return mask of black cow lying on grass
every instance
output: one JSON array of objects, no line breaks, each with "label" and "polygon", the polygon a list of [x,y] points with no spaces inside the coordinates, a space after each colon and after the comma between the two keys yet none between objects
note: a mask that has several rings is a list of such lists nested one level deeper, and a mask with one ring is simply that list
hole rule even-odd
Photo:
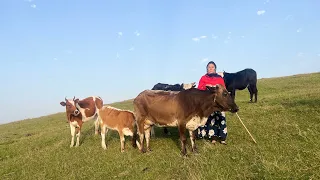
[{"label": "black cow lying on grass", "polygon": [[151,90],[157,90],[174,91],[180,91],[188,89],[195,87],[195,82],[187,84],[182,83],[182,84],[169,85],[171,84],[158,83],[155,85],[154,86]]},{"label": "black cow lying on grass", "polygon": [[254,94],[255,96],[255,102],[257,102],[257,95],[258,91],[257,86],[257,74],[255,70],[248,68],[243,70],[242,70],[235,73],[226,73],[228,72],[217,73],[220,75],[224,78],[225,84],[228,91],[231,92],[231,95],[234,100],[235,98],[235,91],[238,90],[243,90],[247,87],[250,94],[250,102],[252,102],[253,96]]},{"label": "black cow lying on grass", "polygon": [[[182,84],[169,85],[171,84],[158,83],[155,85],[154,86],[151,90],[156,90],[173,91],[180,91],[185,90],[196,87],[195,82],[191,82],[193,83],[186,84],[182,83]],[[171,134],[165,126],[164,128],[164,134],[167,135],[171,135]],[[151,132],[151,136],[155,137],[154,127],[152,126]]]}]

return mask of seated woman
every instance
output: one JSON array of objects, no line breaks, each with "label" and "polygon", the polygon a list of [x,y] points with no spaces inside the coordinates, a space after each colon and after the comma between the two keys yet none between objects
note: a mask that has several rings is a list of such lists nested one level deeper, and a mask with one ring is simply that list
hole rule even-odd
[{"label": "seated woman", "polygon": [[[204,138],[211,139],[213,144],[215,144],[219,139],[222,144],[226,145],[227,130],[226,123],[225,112],[221,112],[218,111],[214,112],[209,116],[207,121],[205,125],[198,128],[198,132],[197,134],[198,138]],[[207,65],[207,73],[201,77],[200,81],[199,79],[198,89],[202,90],[206,90],[206,86],[215,86],[216,84],[220,84],[225,87],[225,83],[223,78],[219,75],[216,72],[216,64],[212,61],[210,61]]]}]

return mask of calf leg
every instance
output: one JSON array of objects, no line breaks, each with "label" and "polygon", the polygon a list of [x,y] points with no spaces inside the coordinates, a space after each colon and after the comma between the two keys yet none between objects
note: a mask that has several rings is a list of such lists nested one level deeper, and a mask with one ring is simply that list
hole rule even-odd
[{"label": "calf leg", "polygon": [[103,149],[106,149],[106,145],[105,138],[107,131],[108,133],[108,128],[107,130],[106,126],[102,125],[101,128],[101,139],[102,137],[101,145]]},{"label": "calf leg", "polygon": [[186,156],[186,138],[185,134],[186,128],[184,124],[179,124],[178,127],[180,137],[181,145],[181,154],[182,156]]},{"label": "calf leg", "polygon": [[151,126],[151,136],[154,137],[155,137],[155,135],[154,126]]},{"label": "calf leg", "polygon": [[98,135],[99,131],[98,132],[99,128],[99,119],[97,118],[94,123],[95,125],[95,135]]},{"label": "calf leg", "polygon": [[70,147],[73,147],[74,145],[74,140],[75,132],[75,128],[70,122],[70,126],[71,136],[72,137],[71,140]]},{"label": "calf leg", "polygon": [[125,139],[124,135],[122,131],[118,131],[120,139],[121,148],[121,152],[124,152],[125,146]]}]

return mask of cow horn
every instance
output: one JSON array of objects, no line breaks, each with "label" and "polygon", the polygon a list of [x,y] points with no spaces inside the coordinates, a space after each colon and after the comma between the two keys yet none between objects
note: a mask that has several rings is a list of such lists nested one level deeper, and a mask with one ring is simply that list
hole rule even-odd
[{"label": "cow horn", "polygon": [[65,100],[67,103],[67,98],[65,96]]},{"label": "cow horn", "polygon": [[75,96],[74,95],[73,102],[75,100]]}]

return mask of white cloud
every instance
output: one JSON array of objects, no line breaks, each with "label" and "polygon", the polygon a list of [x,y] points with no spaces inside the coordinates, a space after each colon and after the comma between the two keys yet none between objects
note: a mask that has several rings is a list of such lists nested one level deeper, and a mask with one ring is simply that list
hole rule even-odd
[{"label": "white cloud", "polygon": [[134,34],[137,36],[140,36],[140,33],[136,31]]},{"label": "white cloud", "polygon": [[33,4],[32,3],[31,8],[36,8],[36,6],[37,5]]},{"label": "white cloud", "polygon": [[117,51],[116,58],[119,59],[120,57],[120,56],[118,52]]},{"label": "white cloud", "polygon": [[267,11],[263,10],[259,10],[258,12],[257,10],[257,15],[262,15]]},{"label": "white cloud", "polygon": [[197,38],[192,38],[192,40],[197,42],[197,41],[201,40],[200,39],[196,37]]},{"label": "white cloud", "polygon": [[118,32],[118,37],[122,36],[124,34],[122,32]]},{"label": "white cloud", "polygon": [[72,50],[66,50],[65,53],[70,54],[74,53],[73,52]]},{"label": "white cloud", "polygon": [[212,35],[213,40],[214,39],[217,39],[218,37],[219,36]]},{"label": "white cloud", "polygon": [[267,0],[263,3],[266,4],[270,2],[270,0]]},{"label": "white cloud", "polygon": [[228,32],[230,34],[233,32]]},{"label": "white cloud", "polygon": [[287,15],[285,18],[285,20],[293,20],[293,16],[291,15]]},{"label": "white cloud", "polygon": [[57,57],[53,58],[54,61],[55,59],[55,61],[59,59],[55,58]]},{"label": "white cloud", "polygon": [[303,30],[300,28],[295,31],[298,33],[302,31]]},{"label": "white cloud", "polygon": [[245,36],[241,36],[241,38],[245,38]]},{"label": "white cloud", "polygon": [[318,54],[317,54],[320,58],[320,53]]},{"label": "white cloud", "polygon": [[207,62],[209,59],[207,58],[203,58],[201,61],[201,63]]},{"label": "white cloud", "polygon": [[196,42],[200,41],[200,39],[204,39],[208,37],[204,35],[201,36],[192,38],[192,40]]},{"label": "white cloud", "polygon": [[305,53],[299,52],[297,55],[297,56],[302,57],[304,54]]},{"label": "white cloud", "polygon": [[129,50],[129,51],[133,51],[135,48],[132,46]]},{"label": "white cloud", "polygon": [[32,0],[26,0],[24,1],[30,2],[34,1]]}]

